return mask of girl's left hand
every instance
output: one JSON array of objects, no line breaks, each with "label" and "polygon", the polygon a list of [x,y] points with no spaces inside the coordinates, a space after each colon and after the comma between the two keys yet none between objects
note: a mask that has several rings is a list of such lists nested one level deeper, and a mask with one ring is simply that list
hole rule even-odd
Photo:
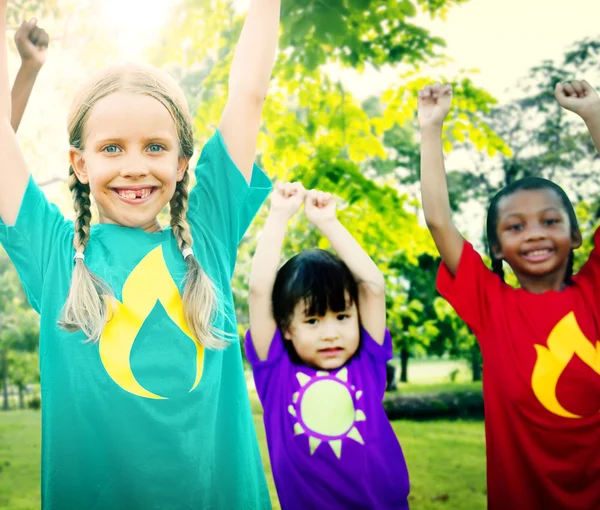
[{"label": "girl's left hand", "polygon": [[308,220],[317,226],[319,226],[329,221],[336,219],[336,205],[333,196],[329,193],[313,190],[311,190],[306,193],[304,206],[304,210]]},{"label": "girl's left hand", "polygon": [[579,115],[584,121],[600,115],[600,98],[598,94],[590,84],[584,80],[575,80],[570,82],[558,82],[555,89],[555,96],[557,100],[562,107]]}]

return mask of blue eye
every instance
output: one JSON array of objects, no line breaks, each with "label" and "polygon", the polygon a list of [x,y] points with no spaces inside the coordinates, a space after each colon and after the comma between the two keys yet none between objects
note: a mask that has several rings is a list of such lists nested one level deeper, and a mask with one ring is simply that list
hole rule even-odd
[{"label": "blue eye", "polygon": [[156,150],[151,150],[151,152],[158,152],[165,149],[162,145],[155,143],[156,144],[151,144],[148,149],[157,148]]},{"label": "blue eye", "polygon": [[[105,152],[113,154],[117,152],[118,149],[120,152],[120,148],[118,146],[111,144],[112,145],[108,145],[101,150],[104,152]],[[117,150],[112,150],[112,149],[116,149]]]}]

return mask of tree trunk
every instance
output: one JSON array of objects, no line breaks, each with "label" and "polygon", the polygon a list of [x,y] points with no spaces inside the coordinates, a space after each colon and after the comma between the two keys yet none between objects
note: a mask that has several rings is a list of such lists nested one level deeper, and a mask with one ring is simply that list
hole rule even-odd
[{"label": "tree trunk", "polygon": [[25,410],[24,399],[24,390],[23,386],[19,385],[18,389],[19,395],[19,409],[23,410],[24,408]]},{"label": "tree trunk", "polygon": [[400,378],[400,382],[407,383],[408,381],[408,373],[407,371],[408,367],[409,351],[403,346],[400,351],[400,361],[401,367]]},{"label": "tree trunk", "polygon": [[472,381],[482,381],[482,362],[481,353],[479,348],[476,343],[471,349],[471,359]]},{"label": "tree trunk", "polygon": [[8,388],[8,373],[7,358],[7,354],[6,349],[0,353],[2,366],[3,393],[3,411],[9,411]]}]

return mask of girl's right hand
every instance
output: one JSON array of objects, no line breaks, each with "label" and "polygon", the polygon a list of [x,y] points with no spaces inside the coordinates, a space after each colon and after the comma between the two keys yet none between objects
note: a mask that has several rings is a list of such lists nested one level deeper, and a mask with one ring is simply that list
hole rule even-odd
[{"label": "girl's right hand", "polygon": [[270,215],[276,214],[284,217],[287,222],[298,210],[304,202],[306,191],[302,184],[299,182],[278,182],[271,196]]},{"label": "girl's right hand", "polygon": [[442,126],[444,120],[450,109],[452,97],[452,86],[448,84],[443,85],[437,82],[432,85],[428,85],[418,92],[418,120],[421,128],[433,126]]},{"label": "girl's right hand", "polygon": [[37,26],[37,20],[34,18],[27,22],[23,22],[15,34],[15,42],[23,64],[32,66],[39,69],[43,66],[46,60],[49,42],[49,37],[46,31]]}]

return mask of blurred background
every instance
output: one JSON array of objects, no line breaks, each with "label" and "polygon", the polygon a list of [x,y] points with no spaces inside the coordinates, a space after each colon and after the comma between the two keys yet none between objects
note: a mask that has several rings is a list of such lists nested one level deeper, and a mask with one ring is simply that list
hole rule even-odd
[{"label": "blurred background", "polygon": [[[416,122],[417,90],[435,80],[453,83],[455,101],[443,132],[449,187],[457,224],[471,242],[484,254],[484,218],[491,195],[509,182],[528,175],[549,177],[565,188],[576,207],[585,241],[576,258],[576,268],[586,259],[599,215],[598,184],[599,158],[582,121],[559,107],[552,93],[557,80],[583,79],[600,88],[600,5],[597,0],[572,0],[567,3],[535,0],[283,0],[280,48],[260,132],[258,163],[273,179],[301,180],[307,188],[317,188],[337,194],[341,219],[387,275],[388,325],[394,339],[395,357],[389,368],[389,385],[384,404],[405,452],[412,482],[411,509],[482,509],[486,507],[485,458],[481,380],[484,367],[473,335],[434,289],[439,260],[423,221],[419,199],[419,134]],[[165,69],[182,85],[194,116],[198,152],[216,128],[226,100],[228,70],[249,1],[203,0],[9,0],[10,77],[15,77],[20,61],[11,37],[22,21],[35,15],[51,38],[48,60],[40,74],[18,135],[29,165],[46,194],[70,217],[73,207],[66,184],[68,166],[67,111],[78,87],[94,69],[119,61],[145,61]],[[11,262],[0,247],[0,509],[29,510],[40,507],[40,396],[37,352],[38,317],[28,305]],[[269,205],[264,206],[240,246],[234,289],[240,334],[249,326],[246,298],[250,263]],[[284,249],[286,258],[305,248],[330,246],[300,215],[293,221]],[[248,387],[274,507],[279,508],[270,473],[260,407],[246,363]]]}]

